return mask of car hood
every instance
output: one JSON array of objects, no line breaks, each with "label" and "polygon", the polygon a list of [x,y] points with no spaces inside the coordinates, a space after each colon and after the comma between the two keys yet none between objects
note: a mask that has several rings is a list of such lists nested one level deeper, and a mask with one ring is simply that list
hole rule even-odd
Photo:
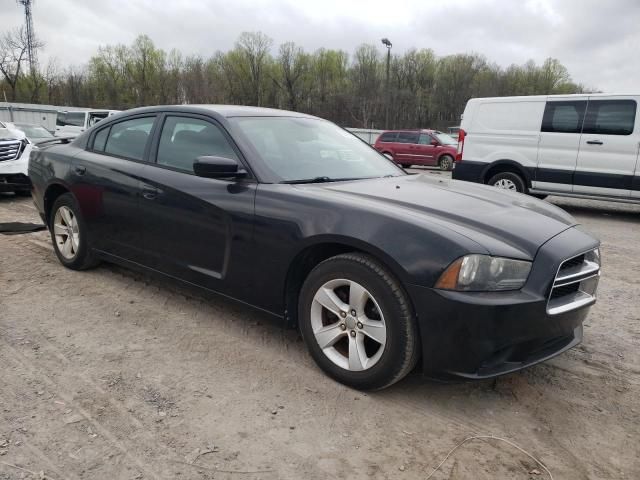
[{"label": "car hood", "polygon": [[4,128],[0,128],[0,141],[17,140],[21,140],[26,138],[23,132],[14,129]]},{"label": "car hood", "polygon": [[539,247],[556,235],[577,224],[575,219],[563,210],[548,203],[526,195],[483,185],[446,179],[434,174],[420,174],[388,178],[321,184],[312,186],[329,194],[351,197],[352,201],[362,204],[369,203],[380,212],[395,216],[406,216],[408,220],[439,224],[476,242],[490,254],[514,258],[533,259]]}]

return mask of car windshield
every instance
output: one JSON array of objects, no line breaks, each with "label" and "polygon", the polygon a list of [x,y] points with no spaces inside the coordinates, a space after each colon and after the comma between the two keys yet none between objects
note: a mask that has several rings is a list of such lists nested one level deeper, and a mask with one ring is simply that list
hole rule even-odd
[{"label": "car windshield", "polygon": [[16,123],[15,127],[25,133],[28,138],[53,138],[53,135],[44,128],[38,125]]},{"label": "car windshield", "polygon": [[435,133],[433,134],[441,144],[446,145],[457,145],[457,141],[455,140],[449,135],[442,133]]},{"label": "car windshield", "polygon": [[364,142],[353,135],[330,122],[319,119],[291,117],[236,117],[229,120],[250,142],[262,161],[262,168],[273,181],[290,183],[303,182],[309,183],[406,175],[404,171]]}]

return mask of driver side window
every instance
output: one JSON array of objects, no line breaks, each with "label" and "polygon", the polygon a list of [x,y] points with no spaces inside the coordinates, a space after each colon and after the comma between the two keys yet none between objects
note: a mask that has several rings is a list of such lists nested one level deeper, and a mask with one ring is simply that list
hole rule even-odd
[{"label": "driver side window", "polygon": [[219,127],[204,120],[194,118],[175,116],[167,116],[163,126],[158,148],[157,163],[163,165],[187,172],[193,173],[193,164],[197,157],[204,156],[216,156],[238,160],[237,155]]},{"label": "driver side window", "polygon": [[424,145],[430,145],[432,140],[431,136],[423,133],[424,134],[420,134],[419,143],[419,144]]}]

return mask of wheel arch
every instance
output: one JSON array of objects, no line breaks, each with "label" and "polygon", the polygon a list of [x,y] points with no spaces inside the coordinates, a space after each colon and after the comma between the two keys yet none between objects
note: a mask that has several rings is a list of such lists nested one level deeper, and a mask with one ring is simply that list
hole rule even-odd
[{"label": "wheel arch", "polygon": [[531,175],[527,168],[526,168],[516,161],[508,159],[503,159],[492,162],[484,169],[481,176],[482,183],[486,184],[490,178],[499,173],[506,172],[514,173],[520,175],[523,179],[527,188],[531,188]]},{"label": "wheel arch", "polygon": [[[398,280],[404,286],[407,275],[399,264],[389,256],[372,245],[349,238],[318,238],[306,245],[294,256],[289,264],[286,277],[284,294],[285,316],[285,322],[288,327],[295,327],[297,323],[298,298],[302,286],[309,273],[321,262],[335,256],[345,253],[361,253],[369,255],[389,270]],[[407,297],[411,303],[410,297],[407,293]]]},{"label": "wheel arch", "polygon": [[49,184],[46,188],[43,196],[44,210],[45,219],[47,225],[49,225],[50,219],[51,209],[57,198],[66,193],[71,193],[71,190],[67,186],[62,183],[55,182]]}]

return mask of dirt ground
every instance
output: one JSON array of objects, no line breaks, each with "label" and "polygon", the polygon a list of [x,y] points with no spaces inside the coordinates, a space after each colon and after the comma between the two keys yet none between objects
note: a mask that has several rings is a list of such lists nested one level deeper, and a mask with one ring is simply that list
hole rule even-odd
[{"label": "dirt ground", "polygon": [[[76,479],[425,479],[455,445],[471,435],[494,435],[514,442],[546,464],[555,479],[640,479],[640,206],[551,198],[552,202],[567,209],[602,241],[603,271],[598,300],[587,321],[582,345],[546,363],[491,381],[445,385],[428,381],[415,374],[383,392],[364,394],[342,386],[325,377],[310,359],[296,331],[285,331],[269,316],[219,298],[209,297],[108,264],[80,274],[63,268],[54,256],[47,232],[0,237],[0,480],[25,478]],[[481,439],[470,441],[454,452],[432,479],[546,479],[548,474],[524,453],[501,441]],[[31,200],[0,194],[0,221],[38,221]]]}]

